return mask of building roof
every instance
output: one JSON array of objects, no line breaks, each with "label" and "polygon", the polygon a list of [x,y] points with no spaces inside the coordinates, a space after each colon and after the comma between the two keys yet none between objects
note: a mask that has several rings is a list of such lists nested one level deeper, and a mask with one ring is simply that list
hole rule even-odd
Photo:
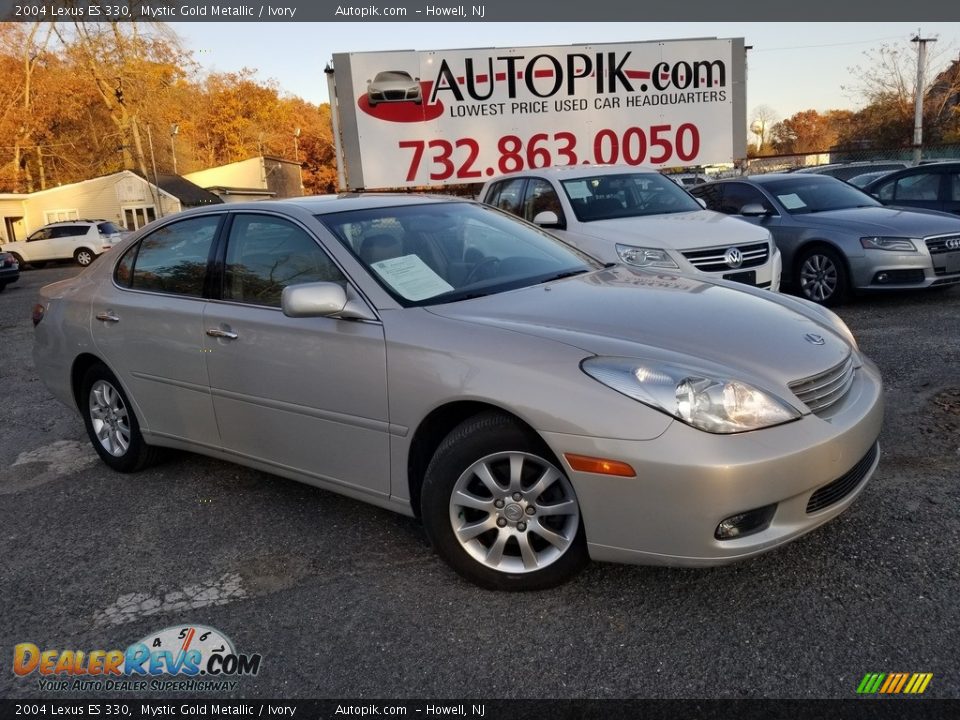
[{"label": "building roof", "polygon": [[[164,173],[158,173],[156,177],[156,185],[166,192],[179,199],[183,208],[204,206],[214,204],[219,204],[223,202],[218,196],[179,175]],[[140,177],[146,179],[149,183],[154,181],[149,177],[145,177],[138,171],[133,171]]]}]

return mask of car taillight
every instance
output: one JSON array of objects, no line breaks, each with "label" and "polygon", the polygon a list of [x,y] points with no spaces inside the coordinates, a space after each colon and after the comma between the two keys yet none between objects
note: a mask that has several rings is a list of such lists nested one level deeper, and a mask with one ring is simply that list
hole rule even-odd
[{"label": "car taillight", "polygon": [[33,306],[32,315],[32,321],[34,326],[36,326],[41,322],[45,315],[46,307],[42,304],[38,303]]}]

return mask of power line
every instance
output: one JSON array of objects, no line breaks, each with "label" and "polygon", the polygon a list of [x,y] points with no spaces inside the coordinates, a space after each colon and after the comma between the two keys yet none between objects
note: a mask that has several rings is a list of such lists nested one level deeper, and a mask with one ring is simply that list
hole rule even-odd
[{"label": "power line", "polygon": [[751,54],[763,52],[802,49],[807,49],[827,47],[848,46],[852,45],[865,44],[893,40],[904,39],[903,36],[890,36],[868,40],[854,41],[835,43],[798,46],[793,46],[774,48],[752,49]]}]

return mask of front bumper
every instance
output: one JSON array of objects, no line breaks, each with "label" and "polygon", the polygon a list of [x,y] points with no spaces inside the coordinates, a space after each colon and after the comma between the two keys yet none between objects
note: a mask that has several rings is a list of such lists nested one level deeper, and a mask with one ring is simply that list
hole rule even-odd
[{"label": "front bumper", "polygon": [[900,253],[878,250],[866,251],[863,256],[851,258],[849,260],[853,284],[857,289],[867,290],[915,289],[960,283],[960,272],[949,272],[942,256],[932,257],[924,247],[917,253]]},{"label": "front bumper", "polygon": [[[846,510],[875,472],[877,459],[862,467],[855,486],[829,506],[807,513],[808,503],[815,491],[843,477],[869,453],[880,432],[883,412],[882,387],[878,370],[866,359],[845,399],[831,408],[828,418],[809,415],[786,425],[737,435],[711,435],[675,421],[659,438],[645,442],[548,433],[542,434],[560,459],[567,453],[609,458],[629,463],[637,471],[637,478],[624,478],[567,470],[578,497],[592,559],[636,564],[701,566],[720,564],[762,553],[799,537]],[[770,524],[760,532],[729,540],[717,540],[713,534],[721,521],[736,514],[773,504],[777,506]]]}]

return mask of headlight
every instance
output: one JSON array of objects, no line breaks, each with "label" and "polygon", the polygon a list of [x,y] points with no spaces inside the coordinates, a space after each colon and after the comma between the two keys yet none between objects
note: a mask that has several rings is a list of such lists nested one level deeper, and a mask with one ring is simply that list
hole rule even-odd
[{"label": "headlight", "polygon": [[738,433],[777,425],[798,419],[802,415],[787,403],[742,381],[713,375],[702,371],[659,362],[628,358],[595,357],[583,361],[582,368],[587,374],[616,391],[666,413],[692,426],[707,432],[722,434]]},{"label": "headlight", "polygon": [[917,247],[912,239],[899,237],[883,237],[875,236],[873,237],[864,237],[860,238],[860,242],[863,248],[902,252],[917,252]]},{"label": "headlight", "polygon": [[642,267],[654,267],[679,269],[677,263],[669,256],[665,250],[660,249],[617,244],[616,248],[618,255],[623,262],[630,265]]}]

